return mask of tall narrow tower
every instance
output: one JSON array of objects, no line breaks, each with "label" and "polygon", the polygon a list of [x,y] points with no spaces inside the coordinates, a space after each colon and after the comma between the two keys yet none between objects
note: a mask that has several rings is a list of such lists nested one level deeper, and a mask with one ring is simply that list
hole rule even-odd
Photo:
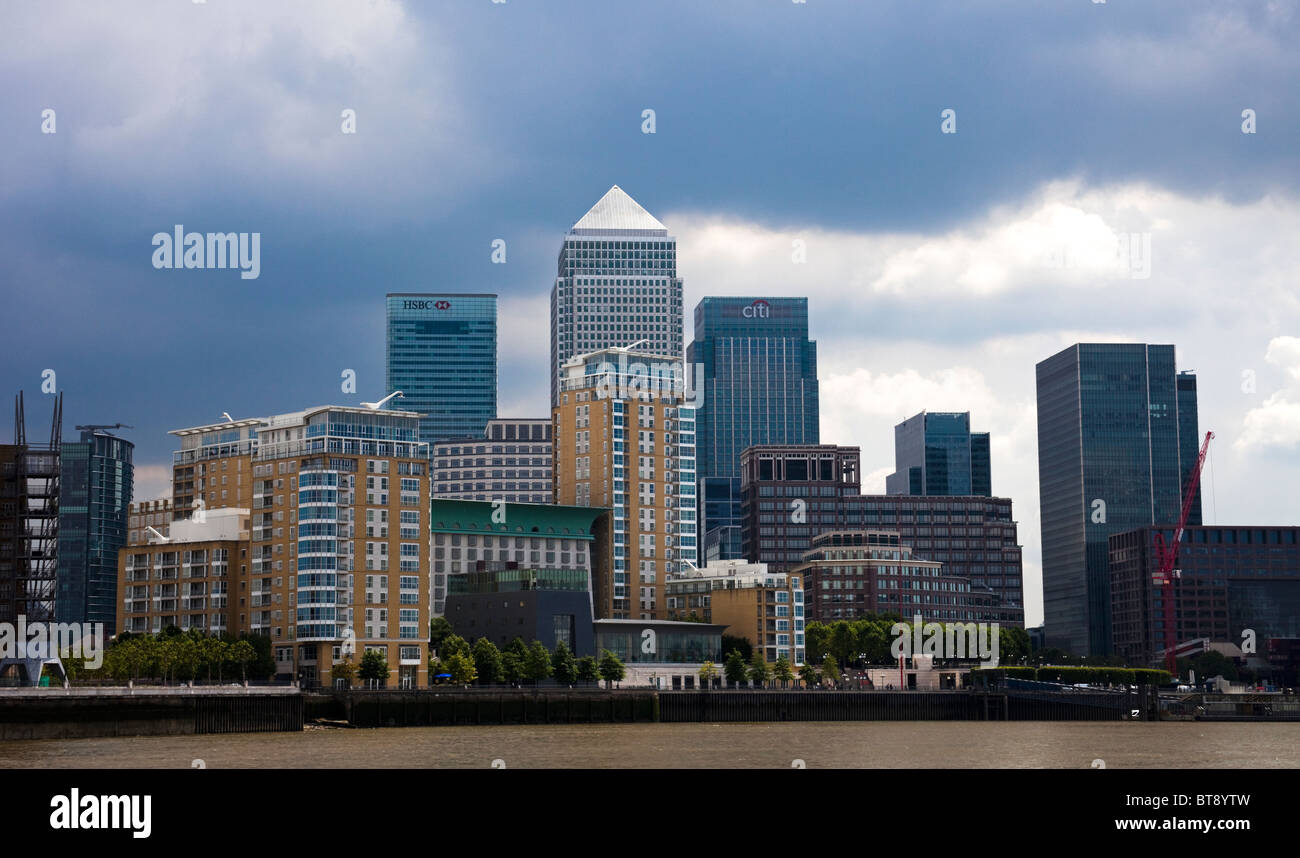
[{"label": "tall narrow tower", "polygon": [[604,349],[638,344],[638,352],[680,359],[683,351],[682,284],[676,269],[676,240],[660,222],[615,184],[565,235],[559,256],[557,277],[551,294],[551,362],[550,375],[552,407],[557,405],[562,365],[572,357]]}]

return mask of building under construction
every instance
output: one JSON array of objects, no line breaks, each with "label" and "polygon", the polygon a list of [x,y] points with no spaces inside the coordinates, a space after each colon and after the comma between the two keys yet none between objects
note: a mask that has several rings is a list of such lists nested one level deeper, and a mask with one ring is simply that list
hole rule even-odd
[{"label": "building under construction", "polygon": [[20,391],[15,400],[14,444],[0,445],[0,622],[16,623],[19,616],[25,616],[28,622],[46,622],[54,619],[56,592],[62,410],[62,394],[56,394],[48,441],[32,442],[27,438],[23,396]]}]

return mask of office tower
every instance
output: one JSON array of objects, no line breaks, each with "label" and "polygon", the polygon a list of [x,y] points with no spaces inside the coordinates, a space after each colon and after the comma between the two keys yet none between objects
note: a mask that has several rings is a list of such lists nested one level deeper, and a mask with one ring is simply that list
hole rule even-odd
[{"label": "office tower", "polygon": [[808,338],[807,298],[754,298],[706,297],[695,307],[694,338],[687,353],[688,378],[693,379],[697,398],[697,462],[700,485],[700,526],[709,560],[743,558],[740,540],[740,454],[754,444],[816,444],[819,440],[819,412],[816,343]]},{"label": "office tower", "polygon": [[58,539],[62,394],[55,395],[49,443],[27,441],[24,398],[20,391],[15,400],[14,444],[0,446],[0,622],[15,623],[20,615],[30,622],[45,622],[55,620]]},{"label": "office tower", "polygon": [[[1242,648],[1247,640],[1244,630],[1252,630],[1254,653],[1242,653],[1253,666],[1292,684],[1296,681],[1296,657],[1300,651],[1300,527],[1191,526],[1185,530],[1178,557],[1179,576],[1174,579],[1176,639],[1180,645],[1200,639],[1212,644]],[[1143,527],[1110,536],[1108,544],[1112,597],[1114,652],[1133,666],[1163,666],[1164,636],[1163,586],[1156,581],[1160,561],[1154,537],[1159,531],[1167,545],[1173,539],[1173,525],[1162,527]]]},{"label": "office tower", "polygon": [[436,498],[545,504],[552,502],[552,463],[551,422],[549,418],[529,419],[499,419],[489,421],[482,436],[447,440],[432,444],[432,494]]},{"label": "office tower", "polygon": [[[219,508],[249,510],[248,534],[237,561],[232,558],[232,630],[270,636],[278,677],[298,679],[308,686],[331,684],[334,665],[354,651],[354,661],[367,649],[384,653],[397,685],[423,684],[427,675],[429,548],[427,525],[429,493],[429,447],[419,440],[419,413],[406,411],[324,406],[286,414],[175,430],[183,446],[174,456],[175,490],[171,539],[185,514],[197,525]],[[172,552],[150,576],[153,597],[181,598],[176,614],[164,617],[164,624],[211,631],[212,618],[196,608],[187,613],[184,599],[200,599],[206,594],[174,573],[187,562],[184,552]]]},{"label": "office tower", "polygon": [[621,349],[607,349],[570,359],[559,385],[559,403],[553,408],[554,496],[558,504],[612,508],[610,554],[603,568],[610,570],[592,582],[596,618],[662,620],[665,614],[664,585],[669,575],[691,567],[697,559],[694,409],[685,403],[681,360]]},{"label": "office tower", "polygon": [[[1078,655],[1110,655],[1112,642],[1108,539],[1113,534],[1152,524],[1176,523],[1199,443],[1195,402],[1195,375],[1176,373],[1174,345],[1118,344],[1076,344],[1037,364],[1038,445],[1045,624],[1048,644]],[[1199,498],[1192,508],[1189,524],[1200,524]]]},{"label": "office tower", "polygon": [[1024,626],[1022,556],[1010,498],[970,496],[860,495],[860,449],[830,445],[759,445],[742,453],[742,538],[746,555],[766,564],[774,571],[788,572],[814,559],[817,536],[831,532],[882,531],[897,533],[903,545],[911,546],[913,559],[941,563],[943,576],[968,579],[972,605],[978,606],[986,618],[1011,626]]},{"label": "office tower", "polygon": [[770,665],[784,656],[793,666],[803,665],[805,655],[805,593],[800,576],[769,572],[767,565],[732,559],[709,563],[705,568],[684,570],[669,578],[666,587],[669,615],[674,620],[690,619],[727,626],[723,634],[747,639]]},{"label": "office tower", "polygon": [[886,478],[886,494],[950,496],[991,496],[991,474],[988,433],[970,433],[970,412],[923,412],[895,426],[895,447],[896,471]]},{"label": "office tower", "polygon": [[408,410],[420,413],[420,441],[427,444],[450,438],[481,437],[487,422],[497,416],[497,295],[491,294],[439,293],[388,293],[386,300],[387,325],[386,390],[375,397],[376,401],[391,392],[401,391],[404,397],[391,399],[385,407],[394,410]]},{"label": "office tower", "polygon": [[[456,632],[470,641],[484,636],[503,648],[516,636],[540,640],[551,650],[561,639],[577,655],[593,655],[591,633],[593,614],[592,581],[609,575],[609,509],[542,504],[477,502],[434,498],[431,502],[430,523],[433,562],[432,615],[446,617]],[[508,599],[494,594],[509,593]]]},{"label": "office tower", "polygon": [[676,272],[676,241],[664,226],[615,184],[565,235],[559,256],[557,277],[551,295],[551,405],[557,406],[562,366],[573,356],[613,347],[635,347],[641,352],[680,360],[683,348],[682,283]]},{"label": "office tower", "polygon": [[58,578],[56,617],[62,623],[102,623],[109,635],[116,627],[118,552],[127,542],[127,521],[133,486],[132,442],[112,435],[102,427],[86,427],[80,433],[80,441],[63,443],[61,453]]}]

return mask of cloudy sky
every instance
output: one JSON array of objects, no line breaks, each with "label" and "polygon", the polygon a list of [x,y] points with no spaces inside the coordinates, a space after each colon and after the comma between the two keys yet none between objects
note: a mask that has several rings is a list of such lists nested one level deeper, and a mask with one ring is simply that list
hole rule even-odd
[{"label": "cloudy sky", "polygon": [[[137,448],[139,499],[165,493],[173,427],[383,396],[383,295],[390,290],[499,292],[502,415],[543,416],[548,396],[547,300],[561,235],[611,184],[620,184],[678,236],[688,315],[703,295],[808,295],[820,356],[823,441],[861,445],[868,490],[881,490],[892,465],[892,424],[920,410],[971,410],[974,428],[993,433],[994,492],[1013,498],[1025,549],[1028,620],[1041,620],[1034,364],[1075,341],[1175,342],[1181,367],[1200,374],[1201,427],[1216,431],[1204,502],[1207,522],[1297,524],[1300,435],[1300,16],[1296,2],[1021,0],[677,2],[258,2],[139,2],[0,5],[0,378],[5,392],[27,391],[32,426],[49,418],[40,375],[52,368],[66,399],[67,424],[128,422]],[[189,230],[260,232],[261,277],[245,281],[235,271],[154,270],[151,237],[178,224]],[[340,394],[342,370],[357,371],[358,395]],[[495,238],[507,241],[507,264],[490,262]],[[342,110],[355,110],[356,134],[342,133]],[[955,111],[955,133],[941,133],[942,111]],[[643,111],[654,110],[655,134],[643,133]]]}]

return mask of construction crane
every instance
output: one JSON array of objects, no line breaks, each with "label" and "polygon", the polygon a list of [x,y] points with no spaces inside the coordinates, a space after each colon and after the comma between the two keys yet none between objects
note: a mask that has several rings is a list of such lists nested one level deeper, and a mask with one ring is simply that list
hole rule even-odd
[{"label": "construction crane", "polygon": [[1177,638],[1175,625],[1174,590],[1174,579],[1180,575],[1175,569],[1179,548],[1199,483],[1201,473],[1207,454],[1210,441],[1215,437],[1213,432],[1207,431],[1194,466],[1191,472],[1181,510],[1180,517],[1170,543],[1166,543],[1160,531],[1155,531],[1155,541],[1159,563],[1158,571],[1152,577],[1154,582],[1162,587],[1164,615],[1164,634],[1166,666],[1171,676],[1176,676],[1176,660]]},{"label": "construction crane", "polygon": [[132,429],[135,427],[124,424],[116,423],[114,424],[97,424],[79,425],[74,428],[78,431],[91,431],[123,428],[128,429]]}]

